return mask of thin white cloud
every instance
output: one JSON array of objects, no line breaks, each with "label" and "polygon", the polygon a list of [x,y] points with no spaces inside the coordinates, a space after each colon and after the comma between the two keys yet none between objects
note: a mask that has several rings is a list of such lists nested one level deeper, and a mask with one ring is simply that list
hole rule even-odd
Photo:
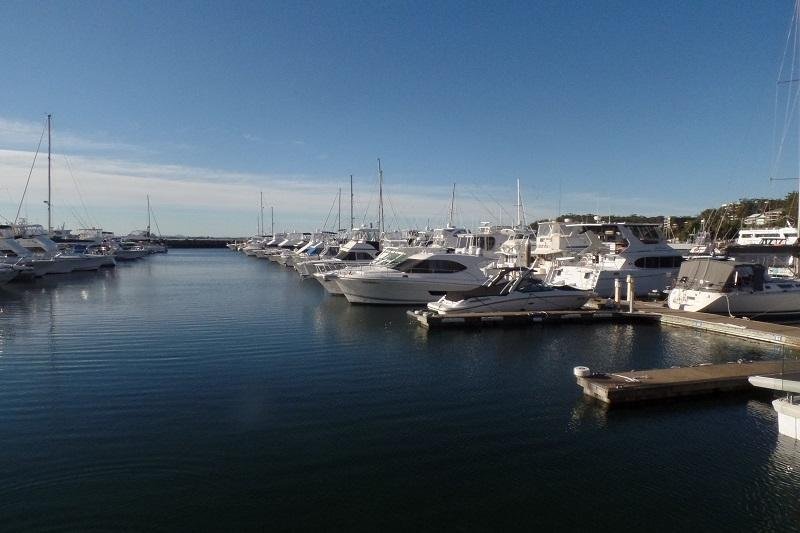
[{"label": "thin white cloud", "polygon": [[[46,147],[46,118],[39,122],[21,121],[0,117],[0,146],[8,148],[27,149],[34,149],[44,133],[43,146]],[[118,141],[95,138],[79,135],[69,131],[59,131],[56,139],[55,148],[56,152],[71,151],[137,153],[143,154],[151,152],[140,146]],[[57,127],[55,120],[53,128]]]},{"label": "thin white cloud", "polygon": [[[53,172],[55,221],[75,226],[80,222],[70,219],[84,203],[90,212],[109,211],[121,217],[126,210],[141,212],[145,194],[149,194],[169,214],[171,232],[189,234],[246,234],[257,211],[259,191],[264,190],[266,206],[275,206],[283,228],[312,229],[320,227],[327,217],[330,228],[338,216],[333,207],[338,189],[347,187],[339,178],[320,176],[238,173],[201,167],[151,164],[121,159],[95,156],[76,156],[69,159],[69,168],[63,158],[56,158]],[[396,182],[386,186],[385,195],[388,199],[387,216],[395,227],[430,224],[439,226],[446,220],[450,194],[450,186],[422,186],[413,189]],[[33,152],[20,150],[0,150],[0,181],[16,202],[22,195],[33,156]],[[487,206],[476,200],[479,192],[460,193],[457,203],[458,222],[470,226],[487,219],[497,221],[502,214],[498,204]],[[46,198],[46,166],[39,162],[34,171],[27,194],[29,212],[42,218],[44,212],[41,201]],[[377,187],[372,184],[365,188],[362,182],[354,211],[358,222],[375,220]],[[13,218],[17,206],[3,201],[0,195],[0,208],[5,218]],[[131,228],[118,226],[117,220],[105,220],[104,224],[117,232]],[[216,213],[219,220],[212,225],[197,213]],[[510,222],[513,207],[505,205],[504,222]],[[349,214],[349,204],[344,191],[343,210]]]}]

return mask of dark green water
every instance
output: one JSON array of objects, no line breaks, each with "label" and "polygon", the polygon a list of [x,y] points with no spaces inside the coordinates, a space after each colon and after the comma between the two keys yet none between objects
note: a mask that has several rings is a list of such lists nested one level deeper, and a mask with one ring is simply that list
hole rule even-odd
[{"label": "dark green water", "polygon": [[570,372],[578,363],[605,370],[659,367],[708,361],[781,357],[780,349],[694,332],[643,325],[565,326],[426,332],[408,322],[403,309],[352,306],[277,265],[221,250],[181,250],[96,274],[49,278],[0,289],[0,531],[168,530],[577,530],[800,531],[800,444],[777,435],[777,422],[767,398],[734,397],[609,411],[583,398]]}]

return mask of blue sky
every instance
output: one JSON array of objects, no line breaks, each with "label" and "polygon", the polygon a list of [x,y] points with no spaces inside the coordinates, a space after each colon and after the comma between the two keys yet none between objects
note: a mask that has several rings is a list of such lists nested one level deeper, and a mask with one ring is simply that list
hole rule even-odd
[{"label": "blue sky", "polygon": [[[464,225],[514,212],[516,177],[521,179],[528,218],[553,217],[560,199],[562,210],[680,215],[751,195],[783,196],[793,185],[767,181],[776,145],[773,134],[775,82],[792,10],[791,0],[768,2],[298,2],[0,2],[0,179],[0,215],[13,219],[46,112],[54,113],[58,196],[53,200],[56,222],[75,227],[90,219],[118,232],[142,225],[145,193],[151,195],[164,233],[245,234],[255,231],[259,189],[265,191],[266,204],[275,206],[278,226],[311,229],[322,224],[337,190],[354,173],[360,220],[375,189],[376,158],[381,156],[398,226],[444,220],[451,184],[456,181],[458,214]],[[43,223],[42,165],[38,164],[24,214]],[[76,181],[86,207],[80,206]]]}]

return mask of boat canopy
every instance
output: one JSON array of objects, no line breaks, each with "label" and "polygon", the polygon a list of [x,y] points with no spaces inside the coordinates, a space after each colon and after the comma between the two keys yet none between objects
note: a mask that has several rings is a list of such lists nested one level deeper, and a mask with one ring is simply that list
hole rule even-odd
[{"label": "boat canopy", "polygon": [[759,264],[741,263],[704,258],[695,260],[686,261],[682,263],[678,274],[677,283],[680,288],[716,292],[729,292],[735,288],[749,287],[755,290],[763,290],[765,267]]}]

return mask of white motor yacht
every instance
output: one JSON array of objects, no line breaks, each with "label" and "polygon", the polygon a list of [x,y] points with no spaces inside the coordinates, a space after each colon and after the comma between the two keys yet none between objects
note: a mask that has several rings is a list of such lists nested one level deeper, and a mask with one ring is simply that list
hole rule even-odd
[{"label": "white motor yacht", "polygon": [[[48,260],[52,259],[54,263],[46,274],[62,274],[85,269],[91,266],[91,262],[81,255],[65,253],[59,250],[58,245],[44,235],[34,235],[36,236],[17,238],[18,243],[32,253],[34,258]],[[98,265],[89,269],[98,269]]]},{"label": "white motor yacht", "polygon": [[118,261],[130,261],[142,258],[150,254],[149,252],[139,245],[133,242],[126,241],[122,241],[118,243],[117,242],[113,252],[114,259]]},{"label": "white motor yacht", "polygon": [[419,305],[437,300],[448,291],[461,291],[473,289],[483,284],[486,280],[486,276],[481,270],[492,259],[480,255],[421,252],[410,256],[392,268],[349,270],[339,273],[337,281],[342,292],[350,303],[401,305]]},{"label": "white motor yacht", "polygon": [[741,263],[704,258],[692,260],[682,263],[675,286],[669,293],[668,304],[671,309],[741,316],[775,318],[800,316],[800,282],[795,279],[772,279],[767,273],[767,269],[763,265],[752,263]]},{"label": "white motor yacht", "polygon": [[21,245],[14,237],[13,229],[9,226],[0,226],[0,262],[15,265],[22,265],[32,268],[31,274],[35,277],[39,277],[49,273],[55,266],[55,260],[51,257],[36,257],[32,252]]},{"label": "white motor yacht", "polygon": [[606,250],[597,250],[576,259],[563,259],[554,266],[546,279],[551,285],[566,285],[585,290],[593,290],[598,296],[606,298],[613,297],[616,278],[624,284],[629,275],[634,279],[636,295],[645,295],[655,291],[663,291],[670,287],[674,281],[683,258],[679,253],[668,245],[656,224],[605,223],[586,225],[586,231],[592,231],[599,239]]},{"label": "white motor yacht", "polygon": [[573,257],[589,252],[592,245],[591,233],[587,234],[584,226],[579,224],[568,225],[566,222],[550,221],[538,222],[538,228],[531,252],[534,270],[538,276],[546,277],[558,259],[566,257]]}]

